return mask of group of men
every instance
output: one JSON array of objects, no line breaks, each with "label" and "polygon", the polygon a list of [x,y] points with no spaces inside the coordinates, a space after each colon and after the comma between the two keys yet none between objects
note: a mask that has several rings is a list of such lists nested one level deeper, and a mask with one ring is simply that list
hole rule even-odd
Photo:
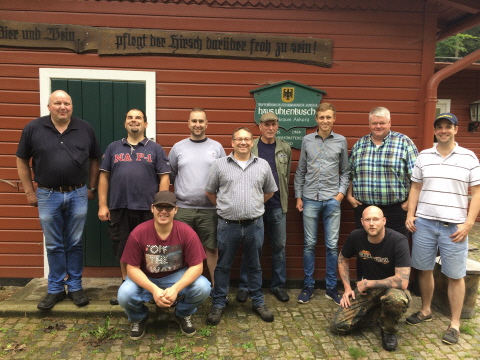
[{"label": "group of men", "polygon": [[[149,309],[143,303],[151,301],[163,308],[175,308],[174,317],[184,334],[191,336],[196,332],[191,317],[207,296],[213,299],[206,323],[217,325],[227,305],[231,266],[239,246],[243,249],[239,290],[235,299],[241,304],[251,297],[253,312],[268,323],[275,319],[265,303],[262,288],[261,255],[265,233],[271,242],[272,252],[271,291],[280,302],[290,301],[286,290],[286,214],[288,206],[288,187],[292,156],[289,144],[276,137],[279,126],[275,113],[262,114],[259,126],[261,136],[255,140],[249,128],[241,127],[232,133],[232,153],[227,156],[221,144],[205,136],[208,123],[206,112],[200,108],[192,109],[187,123],[191,136],[173,145],[168,157],[162,147],[144,136],[148,123],[144,113],[137,109],[128,110],[124,124],[128,136],[109,145],[100,163],[101,151],[92,128],[87,122],[72,116],[73,107],[70,95],[60,90],[50,94],[48,106],[51,114],[32,121],[24,128],[17,153],[18,172],[30,205],[38,206],[49,266],[48,293],[38,304],[39,310],[49,310],[68,296],[79,307],[89,303],[81,282],[83,257],[81,243],[88,199],[94,199],[98,182],[99,220],[108,221],[115,256],[120,262],[122,284],[109,303],[123,307],[131,324],[130,339],[137,340],[144,336]],[[432,319],[430,305],[433,292],[433,268],[438,247],[442,258],[442,270],[449,279],[449,298],[452,309],[452,321],[442,340],[449,344],[458,342],[460,314],[463,302],[467,236],[480,209],[480,169],[476,155],[453,142],[459,120],[452,114],[441,114],[435,121],[436,146],[418,155],[415,145],[407,136],[390,130],[390,112],[385,108],[374,108],[369,115],[370,133],[356,142],[349,157],[346,138],[332,131],[337,112],[332,104],[321,103],[316,111],[317,131],[303,138],[294,184],[297,211],[302,212],[304,232],[303,262],[304,286],[296,301],[306,305],[314,295],[315,248],[320,214],[323,220],[326,252],[326,296],[340,306],[334,318],[333,331],[344,334],[377,319],[381,329],[383,347],[391,352],[397,348],[396,325],[409,306],[411,299],[407,289],[410,272],[410,253],[407,239],[409,232],[413,232],[412,266],[418,269],[423,309],[406,319],[408,324],[415,325]],[[339,256],[337,252],[340,224],[340,205],[345,196],[354,208],[357,229],[350,234]],[[357,282],[355,291],[351,288],[349,260],[357,256]],[[345,290],[343,296],[337,292],[337,265]],[[207,264],[211,281],[202,276],[204,259]],[[472,192],[472,201],[467,215],[469,184]],[[33,185],[29,162],[31,158],[36,190]],[[168,191],[172,181],[176,194]]]}]

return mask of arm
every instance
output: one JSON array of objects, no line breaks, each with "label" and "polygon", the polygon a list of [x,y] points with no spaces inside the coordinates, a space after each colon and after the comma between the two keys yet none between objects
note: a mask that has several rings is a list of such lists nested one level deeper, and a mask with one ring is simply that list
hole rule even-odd
[{"label": "arm", "polygon": [[[92,188],[97,188],[99,177],[100,159],[98,158],[90,158],[89,165],[89,187]],[[92,193],[89,189],[88,192],[88,199],[92,201],[95,197],[95,193]]]},{"label": "arm", "polygon": [[159,186],[159,191],[168,191],[170,186],[170,181],[169,174],[160,174],[159,177],[160,181]]},{"label": "arm", "polygon": [[339,164],[339,171],[340,175],[339,182],[339,189],[338,193],[335,197],[335,200],[341,202],[345,197],[347,193],[349,185],[350,172],[350,166],[348,158],[347,142],[345,138],[341,150],[341,154]]},{"label": "arm", "polygon": [[266,203],[272,196],[273,198],[274,193],[272,192],[273,193],[268,193],[264,194],[264,203]]},{"label": "arm", "polygon": [[346,197],[349,202],[352,206],[354,208],[355,208],[362,204],[361,202],[354,198],[353,193],[353,184],[351,180],[348,188]]},{"label": "arm", "polygon": [[38,204],[36,194],[34,189],[32,180],[31,176],[31,172],[29,162],[29,160],[17,157],[16,159],[17,169],[20,181],[21,181],[24,189],[25,195],[26,193],[28,203],[32,206],[36,207]]},{"label": "arm", "polygon": [[351,305],[350,302],[350,297],[355,300],[355,293],[352,289],[350,285],[349,268],[349,259],[344,257],[340,251],[338,258],[338,264],[339,274],[342,280],[345,290],[341,300],[340,301],[340,306],[347,308]]},{"label": "arm", "polygon": [[360,293],[364,293],[369,288],[393,288],[405,290],[408,286],[410,273],[410,267],[395,267],[395,275],[381,280],[370,280],[364,279],[357,283],[357,288]]},{"label": "arm", "polygon": [[98,185],[98,199],[99,205],[98,216],[101,221],[105,221],[110,220],[110,214],[109,209],[107,203],[109,184],[110,173],[105,171],[101,171],[100,173]]},{"label": "arm", "polygon": [[408,208],[406,222],[406,227],[411,233],[416,231],[415,223],[414,223],[416,219],[415,214],[419,198],[420,193],[424,183],[418,182],[412,182],[411,185],[408,200]]},{"label": "arm", "polygon": [[216,201],[217,197],[217,195],[218,194],[214,193],[205,192],[207,196],[212,203],[212,204],[216,206],[217,205]]},{"label": "arm", "polygon": [[303,202],[302,198],[297,198],[296,201],[296,209],[300,212],[304,211],[303,210]]},{"label": "arm", "polygon": [[471,229],[475,223],[476,218],[480,210],[480,185],[476,185],[471,187],[471,191],[472,197],[471,195],[470,205],[466,221],[462,224],[457,224],[457,231],[450,236],[453,242],[463,242],[467,236]]}]

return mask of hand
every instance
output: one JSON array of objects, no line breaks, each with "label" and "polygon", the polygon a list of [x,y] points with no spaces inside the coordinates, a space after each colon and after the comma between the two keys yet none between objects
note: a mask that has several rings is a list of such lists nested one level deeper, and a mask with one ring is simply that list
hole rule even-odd
[{"label": "hand", "polygon": [[473,226],[466,223],[462,223],[464,224],[457,224],[457,231],[450,236],[451,239],[452,237],[452,242],[462,242],[467,238],[468,234],[472,227]]},{"label": "hand", "polygon": [[339,192],[334,198],[336,201],[341,202],[342,202],[342,201],[344,198],[345,197],[343,193]]},{"label": "hand", "polygon": [[415,221],[417,218],[417,217],[409,215],[407,215],[407,218],[405,223],[406,229],[413,233],[414,232],[417,230],[415,225]]},{"label": "hand", "polygon": [[177,297],[178,293],[171,288],[163,289],[158,288],[156,292],[153,296],[154,299],[158,307],[170,307],[175,301]]},{"label": "hand", "polygon": [[366,295],[367,285],[367,279],[363,279],[363,280],[357,282],[357,289],[360,294],[365,295]]},{"label": "hand", "polygon": [[351,305],[350,301],[350,297],[353,299],[355,299],[355,294],[354,290],[350,290],[352,289],[349,290],[344,292],[344,293],[340,301],[340,306],[344,307],[342,308],[347,308]]},{"label": "hand", "polygon": [[303,210],[303,202],[301,198],[297,198],[296,203],[296,209],[300,212],[304,211]]},{"label": "hand", "polygon": [[86,190],[88,191],[88,200],[92,200],[95,199],[96,195],[96,194],[91,191],[89,190],[91,189]]},{"label": "hand", "polygon": [[363,204],[352,196],[348,196],[347,194],[347,199],[353,208],[355,208],[361,205],[363,205]]},{"label": "hand", "polygon": [[99,205],[98,216],[101,221],[105,221],[110,220],[110,213],[108,207],[104,205],[100,206]]},{"label": "hand", "polygon": [[28,203],[32,206],[34,207],[38,207],[38,202],[35,191],[31,193],[28,193],[26,194]]}]

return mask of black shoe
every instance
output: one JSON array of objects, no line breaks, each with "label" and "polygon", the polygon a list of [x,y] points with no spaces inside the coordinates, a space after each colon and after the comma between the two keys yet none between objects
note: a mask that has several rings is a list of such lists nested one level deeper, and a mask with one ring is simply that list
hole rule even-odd
[{"label": "black shoe", "polygon": [[54,294],[48,293],[47,294],[44,299],[43,299],[38,303],[37,308],[40,310],[49,310],[53,308],[57,302],[64,300],[67,296],[65,291],[62,292]]},{"label": "black shoe", "polygon": [[261,306],[253,306],[252,308],[254,312],[258,314],[263,321],[268,322],[273,322],[274,320],[274,316],[270,311],[265,304]]},{"label": "black shoe", "polygon": [[236,296],[236,301],[240,303],[245,303],[247,300],[249,295],[248,290],[243,289],[239,289]]},{"label": "black shoe", "polygon": [[145,318],[138,322],[131,322],[130,339],[133,340],[139,340],[143,338],[145,334],[145,326],[149,316],[148,312]]},{"label": "black shoe", "polygon": [[442,342],[443,342],[450,345],[458,343],[459,337],[459,331],[454,328],[452,328],[449,326],[442,338]]},{"label": "black shoe", "polygon": [[117,299],[117,294],[113,295],[110,299],[110,304],[113,305],[119,305],[118,298]]},{"label": "black shoe", "polygon": [[284,302],[288,302],[289,300],[289,296],[283,288],[279,288],[277,287],[278,288],[273,288],[271,291],[279,301]]},{"label": "black shoe", "polygon": [[79,306],[80,307],[89,304],[89,300],[84,291],[82,290],[77,290],[79,291],[69,292],[68,293],[68,298],[72,299],[75,305]]},{"label": "black shoe", "polygon": [[182,332],[184,334],[187,336],[193,336],[196,332],[196,330],[193,324],[191,315],[183,318],[178,316],[175,313],[175,320],[179,325]]},{"label": "black shoe", "polygon": [[395,351],[397,348],[397,335],[395,334],[391,334],[385,333],[383,332],[385,331],[381,330],[382,340],[382,346],[385,350],[390,351]]},{"label": "black shoe", "polygon": [[224,308],[217,308],[213,306],[212,306],[208,315],[207,316],[207,324],[210,325],[216,326],[219,323],[224,310]]}]

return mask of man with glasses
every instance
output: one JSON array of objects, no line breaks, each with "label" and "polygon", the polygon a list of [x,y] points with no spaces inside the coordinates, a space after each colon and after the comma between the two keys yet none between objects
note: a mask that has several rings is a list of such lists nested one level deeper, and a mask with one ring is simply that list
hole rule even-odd
[{"label": "man with glasses", "polygon": [[[143,111],[136,109],[131,109],[125,116],[124,126],[127,132],[127,136],[110,144],[107,148],[100,167],[100,175],[98,189],[98,195],[99,205],[98,216],[101,221],[109,221],[109,235],[113,242],[113,250],[117,260],[121,259],[130,232],[138,225],[152,218],[151,206],[155,194],[159,191],[168,190],[170,185],[169,176],[170,168],[167,157],[162,146],[145,137],[145,131],[148,125],[147,119]],[[122,281],[126,278],[127,272],[125,263],[120,262]],[[110,305],[118,305],[117,293],[110,300]],[[141,186],[133,185],[141,179]],[[108,193],[109,197],[109,206],[107,206]]]},{"label": "man with glasses", "polygon": [[321,214],[323,219],[326,251],[326,297],[339,305],[341,297],[337,290],[337,247],[340,225],[340,206],[347,190],[350,170],[348,162],[347,142],[345,137],[333,132],[332,128],[336,118],[336,111],[334,105],[327,103],[322,103],[316,110],[317,131],[304,137],[302,141],[300,157],[295,177],[294,184],[297,210],[303,213],[304,241],[303,259],[304,273],[304,287],[298,298],[298,303],[307,304],[314,295],[315,246],[317,241],[318,223]]},{"label": "man with glasses", "polygon": [[174,317],[182,332],[188,336],[193,336],[196,331],[192,320],[192,316],[200,305],[208,298],[210,291],[210,282],[201,275],[203,271],[203,262],[206,257],[203,247],[198,236],[191,227],[173,219],[177,211],[175,194],[168,191],[160,191],[155,195],[151,209],[154,218],[137,226],[130,234],[121,261],[127,265],[127,278],[120,288],[118,294],[118,298],[120,305],[125,311],[131,324],[130,339],[139,340],[145,335],[145,326],[149,316],[149,308],[143,304],[153,299],[157,306],[164,308],[175,307]]},{"label": "man with glasses", "polygon": [[243,247],[243,254],[248,261],[247,276],[249,293],[252,300],[253,311],[258,314],[263,321],[272,322],[275,318],[265,304],[262,288],[262,271],[260,263],[260,259],[264,236],[263,216],[264,212],[264,203],[272,197],[274,192],[278,190],[270,167],[267,161],[251,154],[253,140],[251,131],[243,126],[234,131],[232,138],[233,151],[229,156],[218,159],[211,166],[205,190],[212,203],[216,205],[218,217],[217,238],[218,242],[219,258],[214,274],[215,282],[212,296],[213,300],[211,309],[207,317],[207,323],[211,325],[217,325],[228,302],[227,296],[229,287],[231,267],[238,248],[242,243]]},{"label": "man with glasses", "polygon": [[[338,258],[338,267],[345,291],[341,299],[339,307],[334,317],[332,330],[337,333],[343,335],[365,326],[373,324],[377,321],[381,330],[383,348],[388,351],[395,351],[397,347],[397,323],[410,305],[411,297],[407,289],[409,281],[410,269],[410,256],[407,238],[402,234],[390,229],[385,228],[386,220],[381,209],[372,205],[364,210],[361,220],[363,228],[354,230],[347,239]],[[354,255],[363,263],[364,276],[362,280],[357,282],[355,291],[351,288],[349,262]]]},{"label": "man with glasses", "polygon": [[[289,302],[289,296],[285,290],[286,272],[286,258],[285,254],[286,240],[286,214],[288,206],[288,186],[291,164],[291,149],[288,143],[281,139],[275,138],[279,127],[278,118],[274,113],[270,112],[262,115],[260,121],[259,128],[261,132],[261,136],[253,141],[252,154],[268,161],[270,165],[276,184],[279,189],[265,204],[265,212],[263,216],[265,228],[265,232],[268,236],[272,247],[272,268],[271,291],[280,302]],[[248,258],[243,257],[241,267],[239,290],[235,299],[241,303],[247,302],[248,294],[247,269]]]}]

